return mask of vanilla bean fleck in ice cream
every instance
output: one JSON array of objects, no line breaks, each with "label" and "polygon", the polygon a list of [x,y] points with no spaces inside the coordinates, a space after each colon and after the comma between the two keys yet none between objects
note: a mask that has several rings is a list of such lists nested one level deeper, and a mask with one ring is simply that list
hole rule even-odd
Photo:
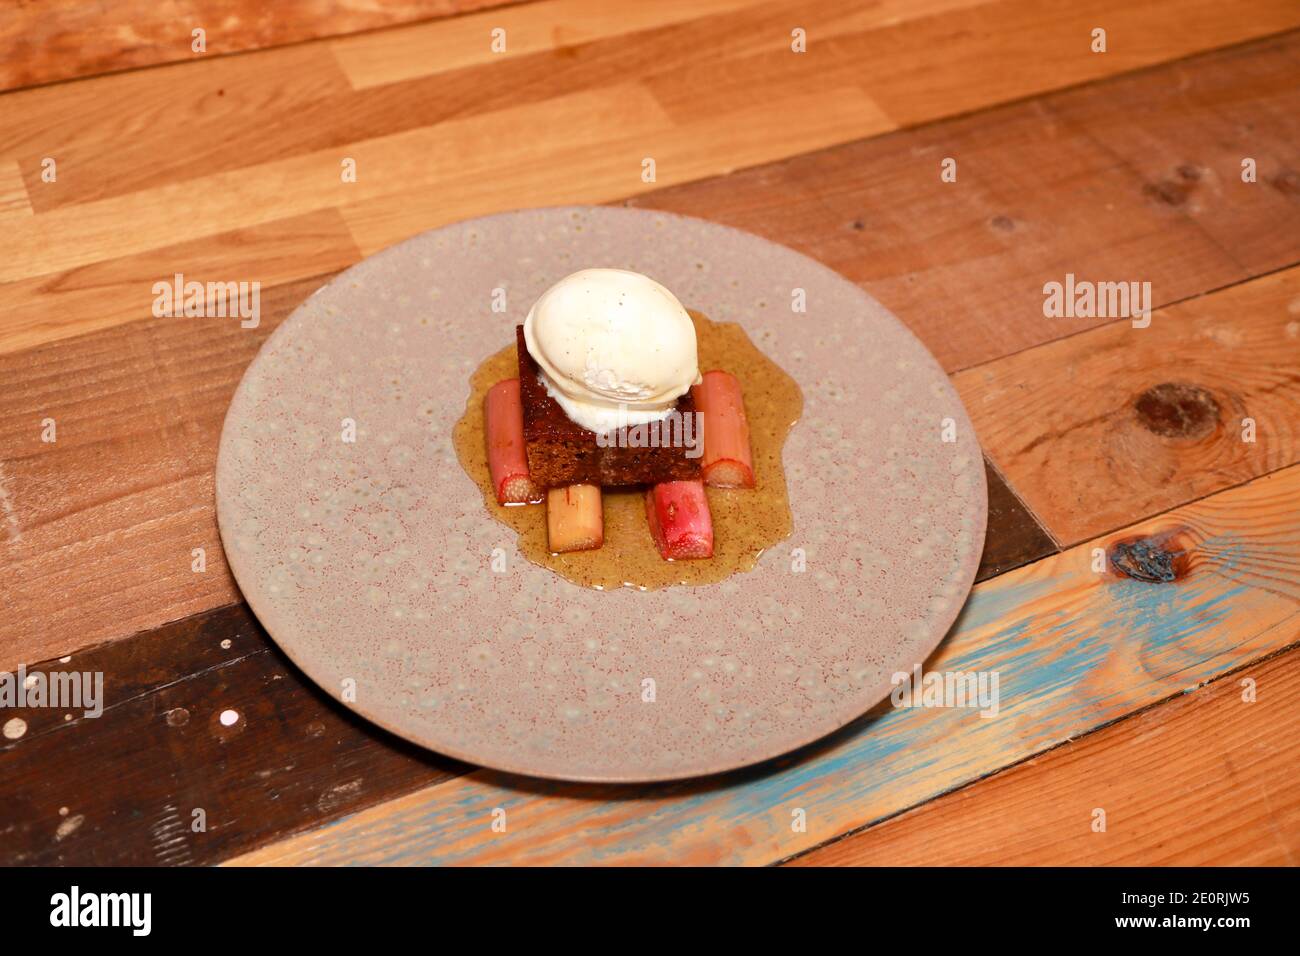
[{"label": "vanilla bean fleck in ice cream", "polygon": [[571,420],[591,431],[600,433],[663,419],[673,410],[678,399],[700,381],[695,327],[687,311],[670,291],[646,275],[626,270],[601,268],[581,270],[560,280],[540,296],[523,322],[527,350],[540,368],[539,379]]}]

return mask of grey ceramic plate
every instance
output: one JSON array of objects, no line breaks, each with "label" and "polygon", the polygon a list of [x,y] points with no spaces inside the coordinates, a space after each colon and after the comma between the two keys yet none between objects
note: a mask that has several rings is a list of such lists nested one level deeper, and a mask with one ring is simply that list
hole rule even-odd
[{"label": "grey ceramic plate", "polygon": [[[268,340],[238,387],[224,426],[216,475],[218,517],[230,566],[249,604],[277,643],[320,686],[370,720],[411,741],[472,763],[541,777],[622,782],[670,779],[723,771],[779,755],[841,727],[889,694],[892,675],[926,659],[955,619],[973,581],[985,534],[986,496],[980,448],[958,397],[935,360],[899,321],[852,283],[807,257],[755,236],[700,220],[630,209],[574,207],[505,213],[432,231],[370,257],[313,294]],[[535,297],[564,274],[593,265],[646,272],[715,320],[734,321],[800,384],[806,408],[784,448],[795,526],[793,537],[766,552],[754,570],[709,587],[600,592],[573,585],[519,556],[513,533],[487,514],[449,439],[463,408],[470,374],[485,357],[506,345]],[[508,312],[492,312],[493,289],[506,289]],[[356,420],[356,442],[342,441],[343,419]],[[507,556],[505,574],[490,568],[495,548]],[[941,441],[944,419],[952,419],[956,442]],[[645,679],[654,680],[654,702],[642,700]],[[801,289],[807,311],[792,310]]]}]

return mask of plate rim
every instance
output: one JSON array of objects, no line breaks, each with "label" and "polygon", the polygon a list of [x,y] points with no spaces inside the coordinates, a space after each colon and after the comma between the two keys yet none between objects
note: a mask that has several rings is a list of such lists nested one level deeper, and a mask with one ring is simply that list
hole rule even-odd
[{"label": "plate rim", "polygon": [[[844,720],[834,720],[794,743],[782,742],[755,755],[706,770],[684,768],[660,773],[628,775],[556,773],[527,768],[507,761],[483,758],[439,743],[435,745],[369,712],[355,702],[342,701],[296,654],[266,623],[275,613],[264,615],[257,600],[242,587],[228,540],[234,540],[223,505],[223,461],[234,426],[232,413],[240,392],[273,343],[317,294],[348,276],[362,266],[433,233],[475,223],[533,213],[615,213],[663,217],[707,225],[784,249],[853,288],[856,295],[884,311],[912,340],[948,383],[970,428],[973,441],[979,452],[978,487],[971,492],[982,513],[982,519],[976,522],[959,601],[955,601],[946,616],[944,626],[918,646],[917,663],[923,665],[946,639],[971,598],[987,534],[988,496],[983,450],[966,406],[949,375],[922,340],[901,319],[857,283],[808,254],[758,234],[704,218],[664,210],[618,205],[559,204],[511,209],[441,224],[403,239],[359,260],[336,274],[301,301],[264,340],[244,370],[227,406],[214,463],[213,495],[219,533],[226,562],[240,594],[275,645],[325,695],[360,718],[421,749],[467,764],[471,773],[481,769],[536,780],[624,786],[707,779],[753,767],[786,755],[793,755],[862,719],[893,691],[892,675],[859,697],[869,701],[861,710]],[[442,785],[443,781],[419,788]]]}]

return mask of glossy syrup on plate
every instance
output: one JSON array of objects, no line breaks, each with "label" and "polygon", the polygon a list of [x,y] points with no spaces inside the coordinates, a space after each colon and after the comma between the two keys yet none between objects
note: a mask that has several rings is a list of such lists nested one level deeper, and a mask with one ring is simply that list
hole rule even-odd
[{"label": "glossy syrup on plate", "polygon": [[545,504],[503,507],[497,503],[489,474],[484,433],[484,397],[494,383],[519,375],[514,342],[485,360],[472,375],[466,410],[452,432],[460,464],[480,488],[488,514],[517,532],[520,550],[527,559],[587,588],[610,589],[628,586],[649,590],[680,584],[697,585],[717,583],[734,574],[750,570],[765,549],[789,536],[793,528],[781,452],[790,429],[801,415],[803,400],[797,383],[751,342],[740,325],[713,322],[697,312],[690,312],[696,327],[700,370],[724,369],[740,380],[750,431],[755,489],[706,489],[714,526],[715,552],[711,560],[665,561],[656,550],[646,522],[643,487],[603,488],[604,544],[600,550],[554,554],[548,549]]}]

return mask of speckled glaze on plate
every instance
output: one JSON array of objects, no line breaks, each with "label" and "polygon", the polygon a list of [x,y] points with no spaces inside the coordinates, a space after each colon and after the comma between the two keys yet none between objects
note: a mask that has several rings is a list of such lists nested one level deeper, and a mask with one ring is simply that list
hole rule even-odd
[{"label": "speckled glaze on plate", "polygon": [[[729,770],[784,753],[839,728],[889,694],[892,675],[924,660],[951,626],[971,586],[983,544],[987,505],[981,453],[963,406],[940,367],[903,325],[861,289],[806,256],[749,234],[700,220],[649,211],[602,207],[565,207],[505,213],[432,231],[369,257],[311,296],[273,333],[244,375],[224,423],[216,474],[218,519],[229,564],[248,602],[271,636],[315,682],[363,716],[409,740],[468,762],[540,777],[615,782],[674,779]],[[806,408],[784,447],[795,533],[763,555],[755,569],[712,586],[602,592],[583,588],[521,558],[512,532],[489,515],[450,443],[475,367],[505,344],[537,295],[564,274],[595,265],[646,272],[716,321],[734,321],[800,384]],[[506,290],[506,312],[492,311],[495,289]],[[356,421],[356,442],[343,441],[345,418]],[[956,441],[941,441],[945,418],[953,420]],[[801,289],[807,311],[791,309]]]}]

